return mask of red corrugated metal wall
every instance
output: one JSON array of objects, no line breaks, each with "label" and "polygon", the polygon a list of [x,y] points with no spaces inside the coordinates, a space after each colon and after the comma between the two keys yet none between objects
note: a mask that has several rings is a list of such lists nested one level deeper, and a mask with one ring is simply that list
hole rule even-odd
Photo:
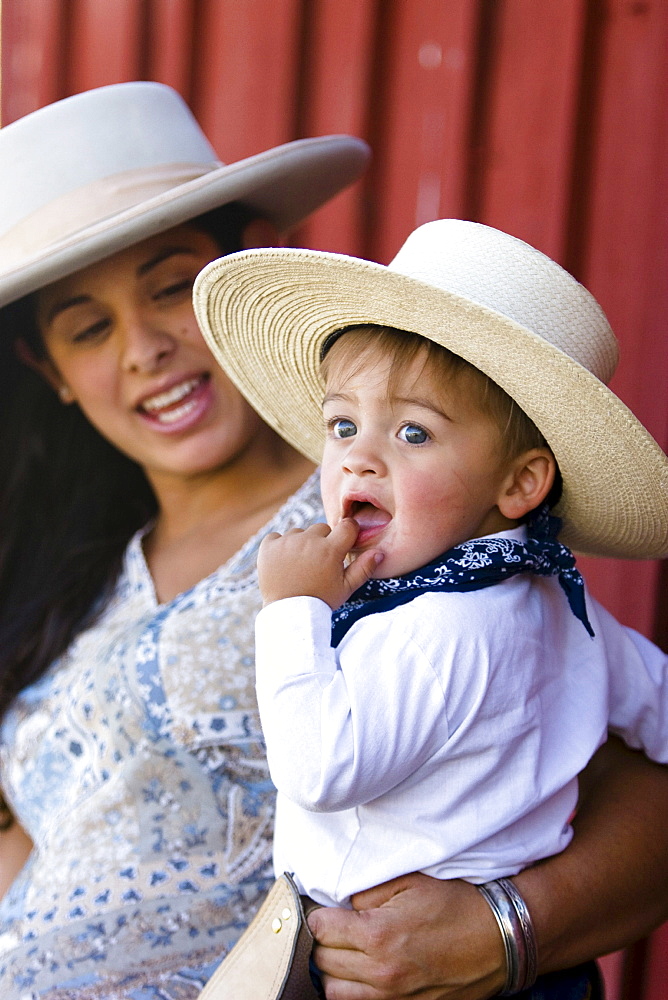
[{"label": "red corrugated metal wall", "polygon": [[[416,224],[441,216],[468,217],[506,229],[557,258],[598,296],[621,340],[622,362],[613,386],[664,446],[668,446],[668,359],[666,266],[668,262],[668,3],[664,0],[103,0],[2,0],[2,124],[51,101],[94,86],[132,79],[156,79],[175,86],[189,102],[223,160],[230,161],[300,136],[346,131],[368,138],[376,155],[368,178],[316,215],[293,239],[295,243],[358,254],[387,263]],[[622,620],[666,644],[668,573],[656,564],[582,560],[595,594]],[[667,928],[636,952],[628,999],[664,1000]],[[611,996],[619,996],[621,956],[605,961]]]}]

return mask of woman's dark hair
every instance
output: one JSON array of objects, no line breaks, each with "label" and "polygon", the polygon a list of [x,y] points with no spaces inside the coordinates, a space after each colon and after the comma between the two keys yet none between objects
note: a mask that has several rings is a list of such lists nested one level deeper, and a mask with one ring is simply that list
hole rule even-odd
[{"label": "woman's dark hair", "polygon": [[[63,406],[50,386],[37,374],[16,359],[16,341],[21,337],[38,357],[45,352],[35,324],[33,295],[0,310],[0,409],[3,431],[0,441],[0,717],[18,692],[39,678],[82,630],[93,623],[114,588],[128,540],[156,514],[156,501],[141,468],[107,442],[89,423],[76,405]],[[215,239],[222,255],[241,249],[243,229],[257,214],[239,203],[228,204],[190,221]]]}]

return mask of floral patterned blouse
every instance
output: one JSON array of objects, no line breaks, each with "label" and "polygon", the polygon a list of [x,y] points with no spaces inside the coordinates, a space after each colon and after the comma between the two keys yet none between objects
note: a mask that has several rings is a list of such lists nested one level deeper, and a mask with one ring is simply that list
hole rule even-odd
[{"label": "floral patterned blouse", "polygon": [[253,915],[272,877],[271,856],[275,793],[269,777],[256,704],[254,684],[253,623],[261,602],[255,568],[257,548],[264,534],[323,520],[316,475],[311,478],[258,534],[216,572],[167,604],[158,604],[138,534],[129,545],[114,596],[95,625],[81,635],[42,679],[22,692],[0,728],[0,777],[7,801],[36,844],[28,862],[0,904],[0,997],[12,1000],[192,1000]]}]

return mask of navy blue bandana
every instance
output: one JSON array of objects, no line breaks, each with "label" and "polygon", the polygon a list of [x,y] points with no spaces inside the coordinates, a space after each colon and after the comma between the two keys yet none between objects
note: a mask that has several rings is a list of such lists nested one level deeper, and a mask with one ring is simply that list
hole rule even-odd
[{"label": "navy blue bandana", "polygon": [[562,522],[550,514],[545,503],[527,519],[527,541],[498,537],[490,537],[463,542],[449,550],[429,564],[398,578],[369,580],[333,613],[331,645],[336,647],[354,623],[366,615],[386,611],[410,601],[427,591],[464,592],[487,588],[519,573],[530,572],[542,576],[557,576],[573,612],[593,638],[594,633],[587,616],[583,578],[575,566],[575,559],[570,549],[556,539]]}]

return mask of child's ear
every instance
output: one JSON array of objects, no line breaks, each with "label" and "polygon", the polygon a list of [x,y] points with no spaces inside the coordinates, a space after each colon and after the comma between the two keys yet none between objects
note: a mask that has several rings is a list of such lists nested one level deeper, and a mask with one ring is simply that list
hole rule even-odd
[{"label": "child's ear", "polygon": [[556,460],[548,447],[529,449],[513,459],[501,492],[497,506],[502,514],[511,520],[519,520],[542,503],[550,492],[556,475]]}]

